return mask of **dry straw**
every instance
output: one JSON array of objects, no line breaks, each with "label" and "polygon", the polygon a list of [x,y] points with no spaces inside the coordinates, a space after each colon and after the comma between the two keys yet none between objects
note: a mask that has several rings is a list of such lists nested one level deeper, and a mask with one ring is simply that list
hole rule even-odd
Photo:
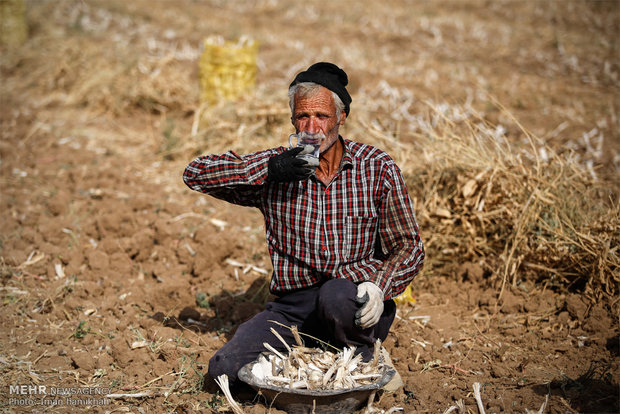
[{"label": "dry straw", "polygon": [[[583,166],[570,153],[558,154],[534,137],[512,118],[513,125],[528,145],[516,147],[507,137],[507,129],[489,123],[471,108],[430,106],[426,121],[410,133],[409,144],[400,142],[404,149],[395,153],[409,185],[412,196],[418,200],[417,209],[421,219],[431,260],[437,271],[448,271],[468,260],[482,262],[493,277],[502,281],[502,291],[507,283],[515,285],[522,279],[530,278],[550,284],[574,286],[595,293],[616,294],[620,283],[618,248],[620,241],[620,214],[603,183],[595,181]],[[385,143],[394,139],[385,133]]]}]

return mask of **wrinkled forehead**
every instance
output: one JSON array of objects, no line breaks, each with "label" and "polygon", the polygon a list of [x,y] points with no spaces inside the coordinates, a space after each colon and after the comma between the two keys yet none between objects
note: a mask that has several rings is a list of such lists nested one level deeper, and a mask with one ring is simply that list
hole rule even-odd
[{"label": "wrinkled forehead", "polygon": [[325,110],[335,111],[335,105],[332,93],[330,90],[321,86],[321,87],[303,92],[299,91],[295,94],[295,113],[302,109],[313,108],[321,108]]}]

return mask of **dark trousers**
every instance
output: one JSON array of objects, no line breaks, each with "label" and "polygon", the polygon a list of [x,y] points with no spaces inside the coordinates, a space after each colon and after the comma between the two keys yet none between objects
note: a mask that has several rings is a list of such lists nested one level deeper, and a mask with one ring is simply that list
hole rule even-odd
[{"label": "dark trousers", "polygon": [[[356,311],[361,307],[354,302],[358,286],[346,279],[332,279],[317,287],[308,288],[285,295],[267,303],[265,310],[239,326],[232,339],[216,352],[209,362],[208,375],[214,379],[223,374],[227,374],[231,386],[238,385],[237,373],[244,365],[257,359],[258,355],[266,350],[262,343],[267,342],[279,351],[286,351],[285,347],[269,329],[274,328],[290,346],[295,344],[294,337],[289,329],[278,324],[282,324],[288,327],[294,325],[298,327],[299,331],[313,336],[329,343],[341,349],[345,346],[355,346],[358,353],[362,353],[365,360],[370,359],[376,339],[385,340],[396,313],[396,306],[392,300],[384,301],[384,311],[379,321],[375,326],[365,329],[358,328],[354,322]],[[302,335],[306,346],[315,346],[311,339]]]}]

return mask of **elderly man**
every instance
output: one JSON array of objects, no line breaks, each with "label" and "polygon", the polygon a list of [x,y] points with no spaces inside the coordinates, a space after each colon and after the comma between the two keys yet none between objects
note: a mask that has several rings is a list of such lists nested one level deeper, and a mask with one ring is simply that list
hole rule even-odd
[{"label": "elderly man", "polygon": [[237,381],[237,372],[245,364],[254,360],[265,350],[263,343],[267,342],[277,349],[285,348],[269,330],[275,328],[288,343],[295,343],[289,327],[295,325],[302,332],[338,347],[353,346],[368,360],[377,339],[384,340],[395,317],[396,307],[392,299],[403,291],[422,267],[424,252],[412,204],[399,169],[386,153],[372,146],[344,139],[338,132],[349,114],[351,98],[346,89],[348,78],[344,71],[332,63],[319,62],[298,74],[289,87],[291,119],[297,133],[318,134],[321,138],[319,163],[312,163],[300,157],[308,150],[304,147],[270,149],[242,156],[230,151],[222,155],[201,156],[187,166],[183,178],[190,188],[236,204],[259,208],[265,217],[266,237],[273,266],[270,290],[278,298],[266,304],[265,310],[240,326],[232,338],[210,359],[208,372],[211,379],[226,373],[233,387]]}]

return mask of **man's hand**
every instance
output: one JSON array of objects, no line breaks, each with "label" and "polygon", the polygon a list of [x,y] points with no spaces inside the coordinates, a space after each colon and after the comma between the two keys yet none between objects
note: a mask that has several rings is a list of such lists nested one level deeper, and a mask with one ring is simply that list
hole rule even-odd
[{"label": "man's hand", "polygon": [[371,282],[364,282],[359,284],[357,289],[356,302],[363,306],[355,313],[356,320],[355,321],[356,325],[364,329],[375,325],[379,320],[383,312],[384,306],[383,301],[384,297],[383,292],[378,286]]},{"label": "man's hand", "polygon": [[295,147],[291,149],[270,158],[268,162],[268,180],[274,182],[285,182],[305,180],[311,176],[313,169],[306,160],[298,158],[296,157],[306,149],[303,147]]}]

